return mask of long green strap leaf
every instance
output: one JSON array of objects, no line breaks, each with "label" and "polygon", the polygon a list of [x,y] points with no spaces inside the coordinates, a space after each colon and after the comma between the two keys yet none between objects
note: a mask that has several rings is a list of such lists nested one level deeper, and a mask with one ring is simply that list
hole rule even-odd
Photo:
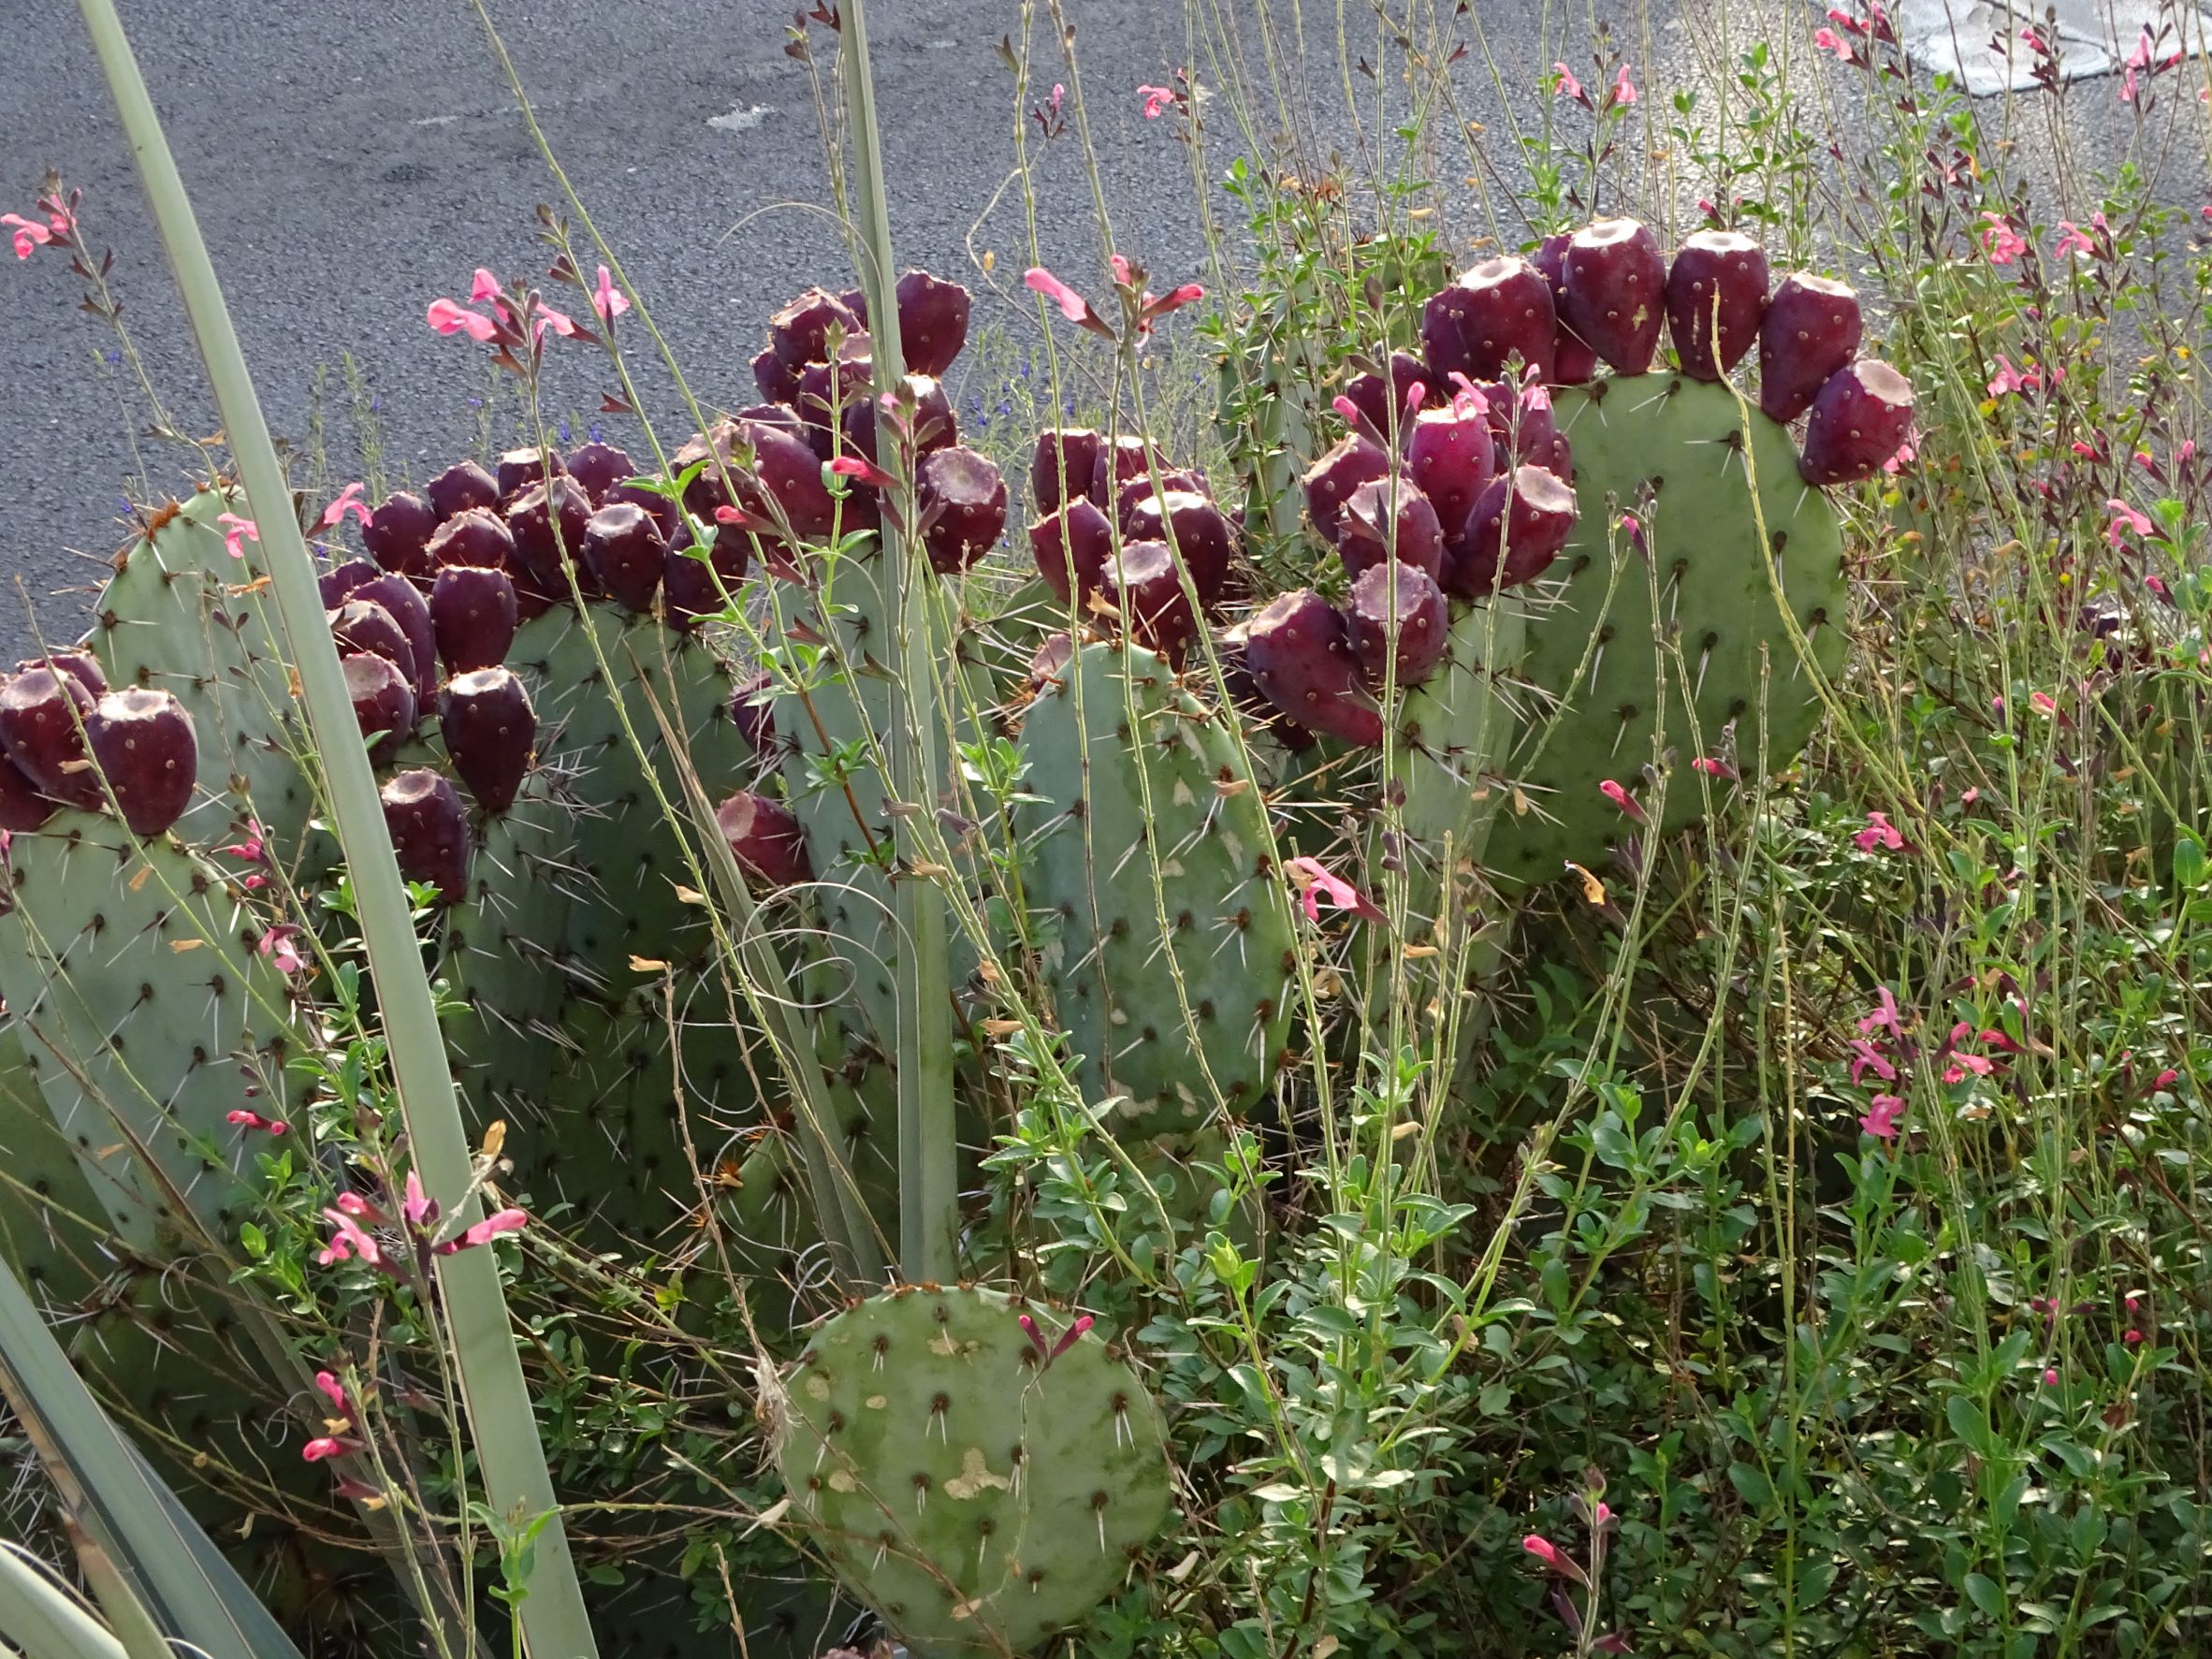
[{"label": "long green strap leaf", "polygon": [[[327,775],[336,829],[347,863],[415,1164],[431,1196],[465,1223],[481,1216],[471,1188],[471,1156],[443,1041],[376,787],[321,604],[313,564],[296,521],[290,488],[272,444],[203,239],[133,52],[110,0],[79,0],[182,294],[266,554],[307,718]],[[517,1521],[549,1517],[536,1536],[518,1615],[529,1652],[538,1659],[596,1659],[597,1652],[534,1421],[492,1252],[475,1248],[438,1259],[437,1272],[461,1391],[491,1509]]]},{"label": "long green strap leaf", "polygon": [[127,1659],[124,1648],[75,1596],[55,1581],[47,1570],[12,1543],[0,1542],[0,1639],[27,1659]]},{"label": "long green strap leaf", "polygon": [[159,1630],[208,1651],[256,1659],[298,1659],[298,1651],[220,1554],[193,1522],[95,1400],[13,1273],[0,1262],[0,1388],[46,1466],[66,1511],[113,1566]]}]

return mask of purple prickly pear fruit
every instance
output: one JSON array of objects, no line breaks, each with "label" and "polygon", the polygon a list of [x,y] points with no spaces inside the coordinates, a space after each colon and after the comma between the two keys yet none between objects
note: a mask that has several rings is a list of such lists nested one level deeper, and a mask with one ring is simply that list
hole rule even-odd
[{"label": "purple prickly pear fruit", "polygon": [[896,283],[895,298],[902,353],[908,372],[935,378],[943,375],[966,343],[970,312],[970,295],[965,287],[914,269],[903,274]]},{"label": "purple prickly pear fruit", "polygon": [[427,703],[437,687],[435,628],[427,604],[419,589],[406,577],[387,572],[358,588],[348,597],[382,605],[407,638],[413,661],[413,683],[418,702]]},{"label": "purple prickly pear fruit", "polygon": [[327,614],[332,635],[342,651],[359,651],[381,656],[391,662],[412,684],[416,678],[412,644],[397,621],[384,606],[371,600],[351,599]]},{"label": "purple prickly pear fruit", "polygon": [[1539,270],[1517,256],[1488,259],[1460,276],[1426,302],[1421,331],[1428,368],[1438,386],[1448,386],[1454,371],[1476,380],[1498,378],[1516,356],[1548,380],[1553,372],[1556,316],[1550,284]]},{"label": "purple prickly pear fruit", "polygon": [[1197,621],[1172,552],[1163,541],[1124,543],[1117,564],[1110,560],[1104,575],[1102,599],[1121,615],[1128,637],[1177,663],[1197,632]]},{"label": "purple prickly pear fruit", "polygon": [[1555,431],[1545,453],[1535,458],[1533,462],[1550,472],[1564,483],[1572,486],[1575,476],[1570,441],[1564,433]]},{"label": "purple prickly pear fruit", "polygon": [[1026,684],[1031,691],[1041,691],[1059,680],[1074,654],[1073,639],[1070,633],[1064,630],[1048,634],[1033,653],[1026,671]]},{"label": "purple prickly pear fruit", "polygon": [[517,567],[512,533],[503,520],[488,508],[471,508],[446,520],[428,544],[427,556],[433,570],[452,566],[512,570]]},{"label": "purple prickly pear fruit", "polygon": [[1545,238],[1532,260],[1545,277],[1550,288],[1558,319],[1555,335],[1552,384],[1565,386],[1587,385],[1594,376],[1598,363],[1597,354],[1564,320],[1564,259],[1573,233],[1561,232]]},{"label": "purple prickly pear fruit", "polygon": [[18,673],[45,668],[67,676],[95,698],[107,694],[109,686],[105,674],[95,658],[85,650],[63,649],[45,653],[37,657],[19,662],[15,667]]},{"label": "purple prickly pear fruit", "polygon": [[802,372],[800,389],[792,405],[801,424],[801,433],[821,460],[832,459],[837,450],[832,439],[848,412],[856,407],[866,408],[872,402],[873,365],[870,357],[845,357],[836,364],[812,363]]},{"label": "purple prickly pear fruit", "polygon": [[1391,459],[1380,446],[1355,431],[1342,440],[1305,473],[1302,482],[1308,514],[1317,531],[1332,546],[1339,542],[1341,516],[1344,504],[1361,485],[1389,475]]},{"label": "purple prickly pear fruit", "polygon": [[812,879],[802,827],[795,816],[779,801],[753,792],[740,790],[717,808],[717,822],[735,861],[748,876],[766,887],[779,888]]},{"label": "purple prickly pear fruit", "polygon": [[1881,359],[1861,358],[1828,378],[1812,403],[1799,471],[1807,483],[1820,487],[1856,482],[1877,473],[1909,438],[1915,402],[1911,385],[1901,373]]},{"label": "purple prickly pear fruit", "polygon": [[429,602],[437,652],[449,676],[501,664],[512,646],[518,620],[517,596],[510,577],[503,570],[450,565],[438,573]]},{"label": "purple prickly pear fruit", "polygon": [[1095,467],[1088,494],[1102,507],[1117,502],[1123,487],[1136,479],[1149,479],[1156,466],[1161,473],[1168,470],[1166,461],[1142,437],[1119,436],[1103,442]]},{"label": "purple prickly pear fruit", "polygon": [[41,827],[56,808],[55,803],[42,794],[25,773],[5,752],[0,752],[0,833],[32,832]]},{"label": "purple prickly pear fruit", "polygon": [[948,575],[968,569],[989,552],[1004,531],[1009,497],[1005,480],[994,463],[963,445],[935,451],[922,460],[917,482],[922,537],[935,570]]},{"label": "purple prickly pear fruit", "polygon": [[582,540],[583,561],[607,594],[625,608],[640,614],[648,613],[661,586],[668,557],[666,543],[651,517],[641,507],[630,502],[614,502],[601,508],[587,523]]},{"label": "purple prickly pear fruit", "polygon": [[1481,492],[1495,473],[1495,444],[1485,415],[1455,407],[1424,412],[1416,418],[1407,449],[1406,474],[1430,500],[1441,526],[1447,549],[1456,552],[1455,543]]},{"label": "purple prickly pear fruit", "polygon": [[1033,557],[1041,576],[1063,604],[1070,600],[1070,565],[1074,579],[1073,598],[1084,605],[1100,588],[1106,564],[1112,557],[1113,527],[1104,513],[1086,496],[1077,494],[1064,506],[1029,526],[1028,534]]},{"label": "purple prickly pear fruit", "polygon": [[1126,539],[1132,536],[1133,517],[1140,506],[1152,501],[1157,494],[1180,492],[1196,494],[1209,501],[1213,500],[1210,486],[1203,473],[1187,468],[1163,472],[1157,488],[1149,474],[1130,480],[1121,487],[1114,503],[1114,514]]},{"label": "purple prickly pear fruit", "polygon": [[509,506],[531,487],[543,483],[549,475],[557,477],[563,473],[563,463],[559,456],[550,451],[526,446],[506,451],[497,458],[494,470],[501,505]]},{"label": "purple prickly pear fruit", "polygon": [[[1105,442],[1099,433],[1087,429],[1060,429],[1039,433],[1029,473],[1032,507],[1041,519],[1059,511],[1069,496],[1088,496]],[[1104,501],[1093,498],[1097,504],[1104,506]]]},{"label": "purple prickly pear fruit", "polygon": [[1353,584],[1346,616],[1349,648],[1368,685],[1378,691],[1384,687],[1394,652],[1396,684],[1401,690],[1419,685],[1432,675],[1448,648],[1448,608],[1442,588],[1423,570],[1402,562],[1394,569],[1379,563],[1364,571]]},{"label": "purple prickly pear fruit", "polygon": [[13,763],[41,793],[65,805],[95,810],[104,800],[98,777],[87,761],[81,729],[97,702],[73,677],[41,666],[15,675],[0,685],[0,745]]},{"label": "purple prickly pear fruit", "polygon": [[395,493],[376,508],[360,531],[364,547],[383,569],[411,576],[426,577],[431,566],[425,548],[440,524],[441,516],[425,497],[405,491]]},{"label": "purple prickly pear fruit", "polygon": [[665,541],[672,544],[683,523],[682,508],[676,500],[642,484],[624,484],[617,487],[608,492],[603,504],[629,503],[638,506],[648,514]]},{"label": "purple prickly pear fruit", "polygon": [[406,881],[436,886],[442,903],[456,903],[467,895],[471,847],[465,809],[451,783],[437,771],[419,767],[400,774],[385,784],[380,793],[388,835],[393,844],[400,873]]},{"label": "purple prickly pear fruit", "polygon": [[366,560],[353,560],[321,574],[318,579],[318,588],[325,610],[335,608],[364,584],[384,573],[380,565]]},{"label": "purple prickly pear fruit", "polygon": [[585,531],[592,511],[589,498],[581,487],[566,477],[557,476],[548,482],[530,486],[509,506],[504,516],[521,568],[550,586],[555,593],[566,594],[563,564],[575,562],[580,556]]},{"label": "purple prickly pear fruit", "polygon": [[440,722],[444,744],[457,770],[485,811],[498,813],[511,806],[531,764],[536,729],[535,714],[521,681],[504,666],[473,671],[451,679],[441,693]]},{"label": "purple prickly pear fruit", "polygon": [[1443,528],[1437,509],[1419,487],[1402,475],[1371,480],[1358,488],[1346,502],[1340,522],[1339,553],[1347,572],[1356,576],[1390,559],[1418,568],[1433,579],[1440,573],[1444,554]]},{"label": "purple prickly pear fruit", "polygon": [[369,751],[372,764],[386,764],[415,728],[418,705],[414,691],[396,667],[381,657],[357,652],[344,655],[341,665],[362,736],[375,739]]},{"label": "purple prickly pear fruit", "polygon": [[707,560],[672,552],[663,574],[662,602],[670,622],[680,629],[691,629],[703,618],[721,614],[726,603],[717,587]]},{"label": "purple prickly pear fruit", "polygon": [[1281,594],[1244,626],[1244,660],[1262,696],[1300,726],[1362,747],[1378,747],[1384,738],[1381,716],[1361,686],[1342,616],[1310,589]]},{"label": "purple prickly pear fruit", "polygon": [[756,421],[740,423],[738,440],[752,446],[758,488],[740,479],[737,506],[764,518],[774,519],[767,506],[771,498],[788,522],[793,534],[804,541],[818,541],[833,527],[836,504],[822,481],[821,462],[804,440],[778,427]]},{"label": "purple prickly pear fruit", "polygon": [[756,422],[779,428],[798,436],[804,436],[804,424],[793,408],[782,401],[748,406],[732,417],[740,425],[749,422]]},{"label": "purple prickly pear fruit", "polygon": [[581,445],[566,458],[566,470],[570,477],[582,488],[594,504],[604,504],[610,491],[636,473],[636,468],[628,454],[617,446],[595,441]]},{"label": "purple prickly pear fruit", "polygon": [[1552,455],[1553,440],[1559,435],[1549,392],[1540,386],[1522,389],[1510,380],[1482,384],[1477,389],[1485,400],[1484,416],[1492,431],[1494,467],[1502,470],[1509,454],[1523,462],[1546,465]]},{"label": "purple prickly pear fruit", "polygon": [[1247,624],[1241,624],[1223,633],[1216,645],[1221,666],[1223,694],[1231,708],[1269,728],[1288,749],[1298,753],[1311,748],[1315,740],[1313,735],[1276,706],[1262,692],[1248,662]]},{"label": "purple prickly pear fruit", "polygon": [[751,359],[751,367],[756,387],[765,402],[789,404],[795,397],[800,386],[797,371],[781,361],[772,346],[764,349]]},{"label": "purple prickly pear fruit", "polygon": [[85,735],[93,758],[105,779],[126,825],[136,837],[150,837],[164,833],[185,813],[196,780],[197,749],[191,719],[176,698],[166,691],[133,687],[103,696],[85,721]]},{"label": "purple prickly pear fruit", "polygon": [[1675,255],[1666,282],[1666,302],[1669,330],[1684,374],[1702,381],[1718,381],[1737,365],[1756,342],[1768,303],[1768,269],[1764,248],[1753,238],[1733,231],[1707,229],[1689,236]]},{"label": "purple prickly pear fruit", "polygon": [[[929,376],[909,375],[902,384],[901,406],[910,410],[916,453],[925,455],[958,443],[957,421],[940,382]],[[857,454],[873,463],[877,461],[878,410],[872,399],[858,398],[843,410],[844,452]]]},{"label": "purple prickly pear fruit", "polygon": [[866,328],[860,315],[838,298],[812,286],[770,317],[769,342],[776,358],[793,371],[828,359],[831,333],[839,329],[847,340],[866,335]]},{"label": "purple prickly pear fruit", "polygon": [[501,502],[497,481],[491,473],[472,459],[456,463],[427,484],[425,492],[441,523],[475,509],[496,509]]},{"label": "purple prickly pear fruit", "polygon": [[1786,423],[1806,412],[1827,379],[1851,362],[1862,340],[1863,321],[1857,297],[1846,284],[1800,271],[1786,276],[1774,292],[1759,328],[1761,408],[1770,418]]},{"label": "purple prickly pear fruit", "polygon": [[1346,386],[1344,396],[1352,402],[1377,435],[1394,439],[1403,446],[1418,410],[1434,401],[1438,388],[1426,363],[1409,353],[1397,350],[1390,355],[1387,374],[1361,373]]},{"label": "purple prickly pear fruit", "polygon": [[1236,547],[1236,534],[1226,515],[1211,500],[1194,491],[1176,489],[1162,497],[1148,496],[1133,507],[1123,526],[1125,539],[1139,543],[1156,541],[1171,545],[1189,571],[1202,604],[1210,614],[1222,598]]},{"label": "purple prickly pear fruit", "polygon": [[1579,515],[1573,491],[1550,471],[1524,464],[1508,474],[1501,474],[1485,490],[1470,518],[1463,549],[1449,572],[1454,590],[1467,599],[1486,597],[1494,587],[1510,588],[1540,575],[1564,546]]},{"label": "purple prickly pear fruit", "polygon": [[771,693],[774,684],[773,677],[764,672],[745,680],[734,690],[730,704],[730,714],[736,731],[757,757],[766,758],[775,751],[778,741]]},{"label": "purple prickly pear fruit", "polygon": [[1565,323],[1607,362],[1623,374],[1635,375],[1648,371],[1665,323],[1666,265],[1656,239],[1649,227],[1635,220],[1618,218],[1597,221],[1573,235],[1564,255],[1563,285]]}]

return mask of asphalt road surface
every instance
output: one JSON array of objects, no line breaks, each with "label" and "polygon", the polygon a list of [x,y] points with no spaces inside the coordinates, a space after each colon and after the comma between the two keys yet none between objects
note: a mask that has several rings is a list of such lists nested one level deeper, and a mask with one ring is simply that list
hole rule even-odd
[{"label": "asphalt road surface", "polygon": [[[477,445],[482,421],[508,442],[514,409],[485,411],[481,352],[424,326],[431,297],[465,297],[472,267],[542,271],[532,209],[556,192],[473,13],[458,0],[303,5],[265,0],[124,0],[124,10],[197,209],[273,426],[303,444],[311,438],[318,371],[330,477],[359,475],[339,366],[349,352],[373,401],[389,469],[420,478]],[[655,311],[703,399],[730,406],[750,400],[747,366],[768,312],[808,281],[848,281],[841,241],[817,205],[828,197],[809,80],[785,51],[789,0],[677,0],[612,7],[595,0],[492,0],[493,10],[560,158]],[[137,437],[148,416],[62,261],[0,262],[0,661],[28,648],[31,604],[48,639],[80,631],[97,563],[121,542],[124,495],[153,500],[184,483],[182,451]],[[876,0],[876,63],[900,258],[956,275],[985,247],[999,252],[999,284],[1023,264],[1020,193],[999,194],[1012,166],[1012,80],[993,49],[1020,22],[1018,0]],[[0,91],[0,211],[26,211],[48,165],[81,187],[95,245],[112,247],[126,322],[182,424],[204,434],[216,427],[127,153],[73,8],[55,0],[4,0],[13,23]],[[1170,278],[1199,269],[1203,252],[1184,155],[1163,122],[1146,123],[1135,87],[1165,81],[1186,50],[1184,0],[1067,0],[1119,243]],[[1466,116],[1494,123],[1498,83],[1531,90],[1554,56],[1563,19],[1540,0],[1477,0],[1497,73],[1472,54],[1456,74]],[[1075,274],[1097,269],[1092,188],[1073,143],[1049,146],[1036,174],[1047,260]],[[1630,56],[1680,69],[1698,56],[1708,0],[1654,0],[1662,9],[1621,8],[1611,21]],[[1305,0],[1306,84],[1288,91],[1321,131],[1346,132],[1333,4]],[[587,354],[556,352],[553,400],[573,413],[595,408],[604,373]],[[982,313],[1033,331],[1034,320],[987,298]],[[1041,82],[1061,78],[1041,27]],[[651,377],[648,396],[672,413],[667,388]]]}]

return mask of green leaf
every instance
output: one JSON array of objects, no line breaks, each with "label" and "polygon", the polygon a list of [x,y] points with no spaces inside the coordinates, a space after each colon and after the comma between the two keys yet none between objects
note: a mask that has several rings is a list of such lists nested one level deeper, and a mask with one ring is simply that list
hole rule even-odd
[{"label": "green leaf", "polygon": [[49,1567],[13,1542],[0,1542],[0,1632],[13,1650],[20,1650],[23,1659],[126,1659],[124,1648],[72,1592],[56,1580]]},{"label": "green leaf", "polygon": [[1988,1456],[1990,1433],[1984,1410],[1976,1402],[1962,1394],[1954,1393],[1945,1401],[1946,1419],[1955,1435],[1979,1456]]},{"label": "green leaf", "polygon": [[1727,1472],[1730,1481],[1741,1498],[1755,1508],[1763,1510],[1775,1502],[1774,1489],[1768,1476],[1756,1466],[1748,1463],[1737,1462],[1730,1465]]},{"label": "green leaf", "polygon": [[1994,1620],[2002,1618],[2004,1608],[2003,1590],[1993,1580],[1981,1573],[1969,1573],[1963,1582],[1966,1593],[1976,1608],[1987,1618]]}]

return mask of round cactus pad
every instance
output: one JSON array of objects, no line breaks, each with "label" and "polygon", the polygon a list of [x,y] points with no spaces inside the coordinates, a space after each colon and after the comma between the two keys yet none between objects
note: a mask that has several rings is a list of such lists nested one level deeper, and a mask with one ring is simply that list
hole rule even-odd
[{"label": "round cactus pad", "polygon": [[842,1576],[917,1655],[1022,1654],[1116,1591],[1171,1513],[1171,1475],[1157,1407],[1130,1367],[1093,1334],[1069,1340],[1066,1317],[994,1290],[922,1288],[893,1291],[854,1306],[823,1325],[787,1377],[777,1451],[797,1519]]}]

